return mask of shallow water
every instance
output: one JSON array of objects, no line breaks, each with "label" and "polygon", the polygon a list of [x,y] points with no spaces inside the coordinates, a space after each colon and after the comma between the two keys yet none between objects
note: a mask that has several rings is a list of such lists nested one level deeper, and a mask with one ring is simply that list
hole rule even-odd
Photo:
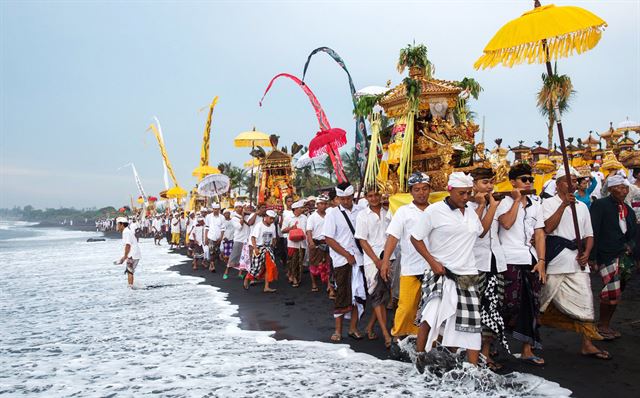
[{"label": "shallow water", "polygon": [[387,396],[454,397],[568,396],[570,391],[536,376],[516,373],[505,377],[469,367],[452,371],[441,378],[418,374],[410,364],[393,361],[383,361],[368,355],[354,352],[347,346],[315,342],[275,341],[268,332],[241,331],[236,313],[237,307],[227,302],[225,294],[210,286],[198,285],[200,278],[180,276],[166,269],[184,259],[144,240],[140,243],[143,255],[134,290],[127,289],[123,268],[111,263],[122,255],[120,241],[86,243],[86,239],[99,234],[58,230],[36,230],[26,237],[17,231],[25,227],[12,225],[18,235],[0,241],[0,395],[119,397],[154,395],[170,397],[265,396],[273,397],[306,396],[341,397]]}]

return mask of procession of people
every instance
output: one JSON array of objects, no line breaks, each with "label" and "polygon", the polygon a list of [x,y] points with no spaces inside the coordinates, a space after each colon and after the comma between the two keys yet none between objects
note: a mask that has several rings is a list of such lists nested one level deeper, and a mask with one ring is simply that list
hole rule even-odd
[{"label": "procession of people", "polygon": [[[632,169],[628,177],[622,171],[595,182],[593,175],[583,176],[572,166],[568,176],[562,166],[555,172],[555,195],[544,198],[530,193],[534,179],[530,165],[523,163],[512,166],[508,175],[513,190],[502,196],[494,194],[495,170],[479,167],[468,174],[459,171],[449,174],[446,198],[430,203],[431,181],[427,173],[415,172],[407,178],[411,202],[391,211],[388,198],[375,187],[365,188],[358,198],[355,187],[345,181],[314,198],[285,197],[285,207],[270,208],[264,203],[237,202],[224,209],[216,202],[186,215],[184,211],[133,219],[119,217],[114,222],[123,234],[125,272],[131,285],[140,254],[137,239],[142,236],[154,239],[156,245],[165,239],[172,249],[187,248],[194,270],[223,271],[225,283],[242,283],[248,294],[259,294],[252,286],[262,284],[261,293],[278,294],[277,284],[289,283],[292,288],[308,289],[333,301],[334,332],[327,338],[338,343],[345,337],[356,339],[381,339],[387,349],[409,336],[416,336],[416,368],[423,373],[428,352],[437,345],[466,352],[469,363],[483,363],[496,372],[503,367],[494,357],[498,347],[532,366],[545,366],[540,326],[574,331],[580,338],[579,354],[602,360],[612,359],[612,355],[594,342],[621,338],[614,314],[635,267],[640,266],[638,251],[640,204],[638,200],[640,169]],[[590,273],[598,273],[604,287],[599,295],[599,320],[595,315],[595,300],[592,293]],[[586,177],[588,186],[604,186],[598,197],[580,198],[580,182]],[[575,239],[571,207],[575,206],[581,241]],[[568,182],[578,189],[570,193]],[[283,238],[286,250],[278,250]]]}]

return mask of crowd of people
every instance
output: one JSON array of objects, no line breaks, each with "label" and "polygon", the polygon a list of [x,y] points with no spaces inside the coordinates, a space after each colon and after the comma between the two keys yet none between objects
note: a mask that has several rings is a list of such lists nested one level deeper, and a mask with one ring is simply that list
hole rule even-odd
[{"label": "crowd of people", "polygon": [[[187,247],[194,270],[203,267],[214,273],[224,263],[223,280],[236,279],[248,290],[262,280],[264,294],[278,293],[273,284],[282,269],[290,286],[325,292],[334,305],[335,329],[329,340],[341,342],[344,328],[351,339],[377,339],[378,328],[387,348],[407,336],[416,335],[417,369],[424,372],[427,352],[435,345],[466,350],[468,361],[476,365],[480,358],[494,371],[502,367],[493,357],[498,346],[511,353],[517,350],[508,341],[519,344],[519,359],[534,366],[544,366],[539,326],[575,331],[580,339],[580,354],[607,361],[613,357],[592,341],[619,339],[620,335],[611,322],[634,267],[640,266],[640,169],[634,169],[628,178],[624,173],[581,175],[577,170],[560,168],[541,196],[522,194],[532,188],[534,179],[530,165],[517,163],[508,171],[513,191],[500,195],[494,192],[495,174],[491,168],[477,168],[469,174],[454,172],[449,176],[447,198],[430,204],[431,183],[428,174],[415,172],[407,180],[412,201],[391,213],[387,198],[374,188],[366,189],[363,198],[356,200],[354,186],[343,182],[328,193],[296,201],[288,196],[283,209],[267,209],[266,205],[236,202],[232,208],[223,209],[216,203],[186,215],[182,212],[139,220],[117,219],[127,250],[121,261],[128,261],[131,251],[138,253],[126,267],[132,278],[140,252],[132,247],[131,231],[153,238],[157,245],[165,238],[173,248]],[[598,272],[604,286],[599,294],[599,320],[595,318],[590,272]],[[361,333],[365,304],[373,310]]]}]

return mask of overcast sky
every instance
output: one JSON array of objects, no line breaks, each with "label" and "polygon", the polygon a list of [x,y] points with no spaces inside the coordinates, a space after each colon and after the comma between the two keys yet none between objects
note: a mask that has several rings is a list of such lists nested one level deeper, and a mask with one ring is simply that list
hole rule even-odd
[{"label": "overcast sky", "polygon": [[[284,72],[300,75],[308,53],[318,46],[330,46],[343,57],[357,86],[398,84],[403,77],[394,70],[399,49],[413,41],[426,44],[438,78],[456,80],[473,76],[485,88],[479,99],[470,105],[480,118],[486,117],[486,143],[501,136],[506,144],[516,145],[520,138],[530,145],[537,140],[546,141],[546,123],[535,108],[535,96],[544,67],[537,64],[475,72],[473,64],[498,28],[532,7],[533,0],[385,2],[363,1],[307,2],[296,1],[162,2],[0,1],[0,134],[0,207],[31,204],[37,207],[125,205],[137,193],[130,169],[117,170],[121,165],[134,161],[148,195],[163,190],[161,158],[154,137],[146,130],[155,114],[162,124],[168,152],[181,185],[189,190],[196,182],[190,171],[197,166],[206,112],[198,112],[217,94],[220,98],[213,120],[211,164],[229,160],[238,165],[249,159],[248,150],[232,147],[233,136],[254,126],[263,131],[281,135],[280,145],[307,144],[317,130],[317,121],[304,93],[290,81],[277,81],[261,109],[257,103],[272,76]],[[599,45],[590,52],[559,61],[559,72],[570,75],[577,93],[570,112],[563,117],[567,136],[585,137],[589,130],[602,131],[628,117],[640,120],[640,1],[576,1],[556,1],[556,5],[582,5],[609,23]],[[315,55],[306,80],[324,107],[332,126],[347,129],[350,147],[353,143],[352,105],[345,73],[325,54]]]}]

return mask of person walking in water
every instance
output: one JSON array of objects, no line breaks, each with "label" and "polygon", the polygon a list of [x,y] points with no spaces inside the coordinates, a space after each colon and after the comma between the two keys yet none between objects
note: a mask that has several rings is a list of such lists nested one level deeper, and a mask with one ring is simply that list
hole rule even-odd
[{"label": "person walking in water", "polygon": [[135,236],[135,232],[130,229],[128,219],[124,217],[118,217],[116,220],[116,227],[118,232],[122,233],[122,241],[124,249],[124,254],[120,259],[115,262],[118,264],[122,264],[126,262],[125,274],[127,275],[128,285],[129,289],[133,287],[135,270],[141,257],[141,254],[138,242]]}]

